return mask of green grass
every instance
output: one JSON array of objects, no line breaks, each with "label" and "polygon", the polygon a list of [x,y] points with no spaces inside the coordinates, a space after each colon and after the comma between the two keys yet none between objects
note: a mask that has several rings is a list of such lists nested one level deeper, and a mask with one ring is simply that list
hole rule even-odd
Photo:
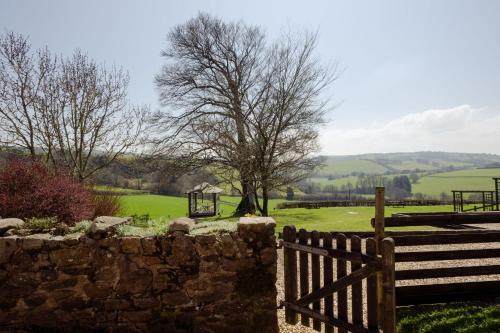
[{"label": "green grass", "polygon": [[457,171],[438,173],[422,177],[417,184],[412,184],[412,193],[420,193],[437,196],[444,192],[450,195],[452,190],[494,190],[494,183],[491,177],[500,177],[500,168],[494,169],[470,169]]},{"label": "green grass", "polygon": [[[298,228],[303,228],[308,230],[329,231],[373,231],[370,220],[374,217],[374,207],[331,207],[329,208],[309,209],[301,208],[293,209],[273,210],[270,215],[276,220],[277,226],[277,231],[281,231],[285,225],[293,224]],[[399,208],[386,207],[385,211],[386,217],[394,213],[411,212],[433,212],[452,211],[452,206],[447,205],[445,206],[419,206]],[[430,227],[405,227],[403,228],[388,228],[388,230],[421,230]]]},{"label": "green grass", "polygon": [[500,332],[500,304],[491,305],[479,304],[445,304],[447,305],[423,306],[418,306],[398,309],[397,316],[398,317],[397,330],[400,333],[496,333]]},{"label": "green grass", "polygon": [[[272,199],[270,203],[270,215],[277,221],[277,231],[281,231],[285,225],[293,224],[298,228],[303,228],[311,230],[328,231],[373,231],[370,221],[374,214],[374,207],[342,207],[311,209],[286,209],[282,210],[276,209],[276,204],[285,201]],[[158,219],[162,218],[169,220],[187,215],[187,199],[183,197],[178,197],[154,195],[131,195],[123,197],[124,215],[135,215],[149,214],[151,219]],[[232,197],[222,196],[221,201],[221,217],[207,219],[207,221],[220,220],[237,221],[231,215],[239,201],[239,197]],[[417,207],[394,208],[386,206],[386,215],[399,212],[425,212],[452,211],[452,206],[421,206]],[[422,228],[413,227],[406,230],[417,230]]]}]

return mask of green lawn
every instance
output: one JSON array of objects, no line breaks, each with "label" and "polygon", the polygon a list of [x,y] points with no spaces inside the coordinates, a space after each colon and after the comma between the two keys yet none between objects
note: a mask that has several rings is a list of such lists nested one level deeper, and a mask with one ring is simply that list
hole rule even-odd
[{"label": "green lawn", "polygon": [[447,305],[419,306],[398,309],[397,316],[397,331],[400,333],[496,333],[500,332],[500,304],[445,304]]},{"label": "green lawn", "polygon": [[[283,200],[270,200],[270,215],[277,221],[277,231],[281,231],[285,225],[293,224],[298,228],[303,228],[311,230],[328,231],[368,231],[372,230],[370,221],[374,214],[374,207],[344,207],[309,209],[288,209],[280,210],[275,208],[278,203],[283,202]],[[149,214],[151,218],[155,219],[162,218],[170,219],[187,216],[187,199],[184,197],[179,197],[155,195],[131,195],[122,197],[123,209],[123,215],[135,215]],[[412,207],[398,208],[386,207],[386,216],[398,212],[411,212],[452,211],[452,206],[420,206],[418,207]],[[227,219],[234,220],[231,216],[240,198],[223,196],[221,199],[221,219]]]},{"label": "green lawn", "polygon": [[500,168],[493,169],[472,169],[449,172],[438,173],[423,177],[419,180],[417,184],[412,185],[412,193],[423,193],[438,196],[443,192],[444,192],[450,195],[452,190],[494,190],[494,183],[491,177],[500,177]]}]

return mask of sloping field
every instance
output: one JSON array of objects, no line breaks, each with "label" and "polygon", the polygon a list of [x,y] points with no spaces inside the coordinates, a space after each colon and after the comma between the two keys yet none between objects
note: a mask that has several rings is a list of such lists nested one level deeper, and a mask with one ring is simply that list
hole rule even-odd
[{"label": "sloping field", "polygon": [[492,169],[472,169],[448,172],[432,174],[432,175],[422,177],[413,187],[412,192],[415,193],[419,192],[431,195],[439,196],[443,192],[451,195],[451,190],[494,190],[494,183],[491,177],[500,177],[500,168],[496,168]]},{"label": "sloping field", "polygon": [[354,158],[347,158],[345,159],[341,159],[327,160],[324,166],[320,168],[318,174],[321,175],[348,175],[354,172],[361,172],[371,174],[380,174],[388,171],[388,169],[375,162],[367,160]]}]

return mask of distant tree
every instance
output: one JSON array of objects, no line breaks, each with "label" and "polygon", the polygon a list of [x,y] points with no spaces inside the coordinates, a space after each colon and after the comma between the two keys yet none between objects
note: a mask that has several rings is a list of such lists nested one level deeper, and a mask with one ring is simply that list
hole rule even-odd
[{"label": "distant tree", "polygon": [[409,176],[409,178],[412,184],[416,184],[418,182],[419,178],[420,178],[418,174],[414,173],[411,173]]},{"label": "distant tree", "polygon": [[409,180],[408,176],[404,175],[400,176],[395,176],[392,180],[388,187],[388,193],[390,197],[397,199],[403,199],[408,197],[411,196],[412,189],[410,180]]},{"label": "distant tree", "polygon": [[287,189],[286,201],[287,200],[294,200],[294,191],[292,187],[288,186]]}]

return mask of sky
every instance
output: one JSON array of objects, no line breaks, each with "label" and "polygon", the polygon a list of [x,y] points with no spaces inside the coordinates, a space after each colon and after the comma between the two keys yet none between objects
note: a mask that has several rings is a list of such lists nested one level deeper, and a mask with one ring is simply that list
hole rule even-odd
[{"label": "sky", "polygon": [[287,29],[319,31],[317,57],[326,64],[338,63],[340,76],[325,94],[331,98],[332,109],[328,115],[328,123],[321,128],[321,153],[334,155],[383,152],[422,151],[444,151],[500,154],[499,134],[500,128],[500,1],[473,0],[407,1],[312,1],[264,1],[166,0],[160,1],[88,0],[84,1],[0,0],[0,32],[13,31],[28,35],[34,48],[46,46],[55,53],[69,56],[76,47],[84,50],[98,62],[123,66],[130,74],[129,98],[132,104],[148,104],[154,109],[159,108],[158,97],[153,80],[164,62],[160,54],[166,46],[166,35],[170,29],[203,11],[228,20],[239,20],[263,27],[272,40]]}]

